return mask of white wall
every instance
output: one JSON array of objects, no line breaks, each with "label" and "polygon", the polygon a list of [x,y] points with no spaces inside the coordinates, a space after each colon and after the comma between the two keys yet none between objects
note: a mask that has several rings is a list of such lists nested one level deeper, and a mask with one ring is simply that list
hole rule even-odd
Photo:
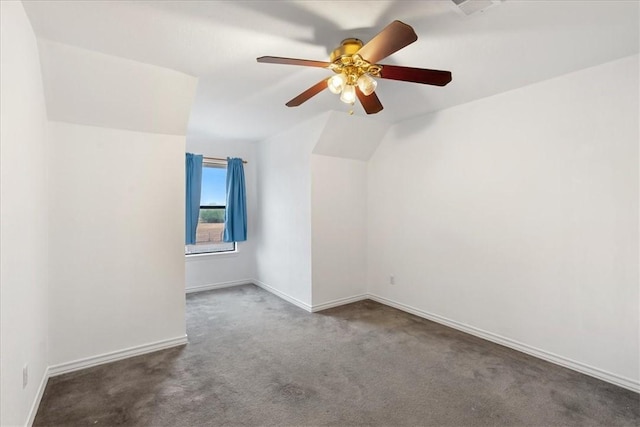
[{"label": "white wall", "polygon": [[312,233],[312,301],[315,306],[346,298],[361,296],[366,293],[366,203],[367,163],[363,161],[313,154],[311,161],[312,189],[311,203]]},{"label": "white wall", "polygon": [[367,162],[376,150],[389,126],[386,122],[359,115],[351,115],[332,111],[314,148],[311,163],[312,187],[311,201],[312,233],[312,297],[314,310],[323,309],[349,300],[361,298],[366,294],[366,216]]},{"label": "white wall", "polygon": [[366,163],[380,142],[388,124],[359,116],[350,116],[344,113],[328,112],[258,144],[258,244],[256,254],[256,276],[258,283],[271,289],[280,295],[309,310],[323,309],[348,299],[362,297],[366,288],[365,248],[366,244]]},{"label": "white wall", "polygon": [[184,165],[185,137],[144,133],[55,122],[50,122],[51,153],[50,158],[51,203],[50,222],[51,231],[50,242],[50,364],[55,365],[169,339],[185,337],[184,303]]},{"label": "white wall", "polygon": [[311,153],[327,121],[327,113],[314,119],[302,123],[291,129],[258,143],[258,175],[257,180],[258,212],[256,258],[256,270],[258,281],[306,308],[310,308],[312,302],[311,279]]},{"label": "white wall", "polygon": [[255,257],[257,210],[256,176],[257,164],[255,143],[243,141],[213,141],[192,137],[187,137],[186,152],[198,153],[205,156],[222,158],[231,157],[239,157],[248,162],[244,165],[247,203],[247,242],[237,242],[237,253],[231,254],[219,254],[186,256],[186,290],[190,291],[212,287],[251,282],[256,276],[255,269]]},{"label": "white wall", "polygon": [[[32,406],[37,399],[37,393],[45,374],[47,363],[47,293],[48,281],[47,166],[46,109],[36,39],[20,2],[0,2],[0,35],[2,58],[0,69],[0,269],[0,383],[0,425],[25,425]],[[22,369],[26,363],[29,368],[29,382],[25,389],[22,385]]]},{"label": "white wall", "polygon": [[[368,287],[373,294],[551,353],[619,379],[621,383],[638,387],[639,372],[638,263],[638,59],[636,55],[398,124],[392,128],[370,162],[368,200]],[[389,274],[396,274],[396,286],[389,284]]]}]

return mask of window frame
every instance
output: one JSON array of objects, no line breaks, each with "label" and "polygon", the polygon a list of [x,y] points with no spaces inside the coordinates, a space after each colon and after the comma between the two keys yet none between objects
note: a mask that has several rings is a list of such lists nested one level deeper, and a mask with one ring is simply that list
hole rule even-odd
[{"label": "window frame", "polygon": [[[222,243],[217,243],[185,245],[185,256],[196,256],[222,254],[228,254],[237,252],[237,242],[220,242]],[[206,159],[203,159],[202,168],[208,167],[213,168],[227,169],[227,161]],[[233,248],[229,249],[213,250],[193,252],[188,249],[199,246],[202,247],[209,245],[209,246],[220,245],[227,245],[232,243]],[[199,211],[206,210],[226,210],[226,204],[224,205],[199,205]],[[198,221],[198,226],[200,225],[200,221]]]}]

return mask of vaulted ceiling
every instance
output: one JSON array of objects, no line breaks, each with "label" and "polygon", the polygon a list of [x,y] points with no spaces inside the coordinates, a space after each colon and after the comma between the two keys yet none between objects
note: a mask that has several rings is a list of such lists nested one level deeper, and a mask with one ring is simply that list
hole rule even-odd
[{"label": "vaulted ceiling", "polygon": [[[72,82],[77,74],[82,75],[82,61],[55,61],[62,44],[176,71],[199,78],[187,125],[187,135],[202,138],[233,140],[262,140],[299,122],[331,110],[347,112],[348,107],[326,90],[298,108],[286,108],[285,102],[332,72],[324,69],[256,63],[256,57],[267,55],[323,60],[346,37],[357,37],[366,42],[391,21],[398,19],[412,26],[418,35],[418,40],[381,63],[447,70],[453,72],[453,81],[443,88],[388,80],[379,82],[377,93],[386,108],[369,119],[391,123],[506,91],[573,71],[637,53],[639,49],[639,5],[637,1],[528,1],[508,0],[483,12],[468,16],[456,12],[452,1],[262,1],[53,1],[23,2],[42,48],[45,85],[54,89],[61,84],[60,73],[68,73]],[[100,98],[86,101],[84,108],[99,108]],[[47,108],[58,108],[59,103],[49,102]],[[358,105],[354,114],[366,115]],[[61,93],[65,90],[50,90],[48,94]]]}]

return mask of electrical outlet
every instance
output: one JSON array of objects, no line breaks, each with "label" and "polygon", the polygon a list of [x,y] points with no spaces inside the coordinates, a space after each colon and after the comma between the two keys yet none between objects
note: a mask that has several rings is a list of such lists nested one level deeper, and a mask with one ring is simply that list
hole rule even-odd
[{"label": "electrical outlet", "polygon": [[389,280],[390,285],[395,285],[395,277],[392,273],[392,275],[390,275]]},{"label": "electrical outlet", "polygon": [[26,388],[26,387],[28,383],[28,364],[25,364],[23,367],[23,372],[22,370],[23,378],[23,389]]}]

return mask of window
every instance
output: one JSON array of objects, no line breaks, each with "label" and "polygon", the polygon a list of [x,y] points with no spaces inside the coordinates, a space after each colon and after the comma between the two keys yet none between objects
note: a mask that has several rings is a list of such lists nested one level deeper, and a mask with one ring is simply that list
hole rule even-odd
[{"label": "window", "polygon": [[222,163],[216,163],[205,161],[203,164],[201,193],[199,217],[196,233],[196,243],[193,245],[186,245],[185,254],[196,254],[222,252],[235,251],[235,242],[223,242],[226,195],[226,164]]}]

